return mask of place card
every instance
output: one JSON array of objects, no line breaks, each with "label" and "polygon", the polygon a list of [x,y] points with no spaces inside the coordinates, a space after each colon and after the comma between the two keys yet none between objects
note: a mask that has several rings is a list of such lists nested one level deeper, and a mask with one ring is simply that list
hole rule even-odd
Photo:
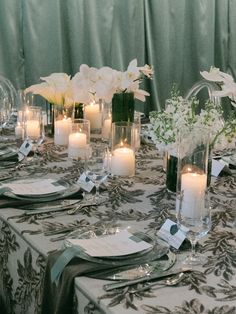
[{"label": "place card", "polygon": [[87,192],[90,193],[94,187],[96,185],[85,175],[87,174],[83,173],[82,174],[77,181],[78,186]]},{"label": "place card", "polygon": [[231,173],[228,167],[228,163],[227,163],[221,159],[219,160],[212,159],[212,164],[211,175],[217,177],[219,176],[222,171],[224,171],[228,173]]},{"label": "place card", "polygon": [[84,239],[67,239],[73,245],[78,246],[84,250],[84,252],[91,256],[96,257],[104,257],[121,256],[136,253],[152,248],[152,245],[135,236],[126,230],[122,230],[122,231],[113,235],[109,235],[102,237],[98,238]]},{"label": "place card", "polygon": [[185,235],[182,231],[178,229],[177,224],[169,219],[167,219],[158,232],[157,235],[164,240],[171,246],[177,249],[179,249],[179,248],[185,239]]},{"label": "place card", "polygon": [[25,140],[22,145],[21,145],[19,149],[19,153],[23,154],[25,157],[28,156],[28,155],[32,149],[33,145],[30,141],[26,140]]}]

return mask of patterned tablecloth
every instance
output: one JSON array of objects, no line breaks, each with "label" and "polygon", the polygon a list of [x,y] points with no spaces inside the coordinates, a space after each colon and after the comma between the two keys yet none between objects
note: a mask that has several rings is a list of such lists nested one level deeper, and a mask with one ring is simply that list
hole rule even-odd
[{"label": "patterned tablecloth", "polygon": [[[119,221],[123,226],[132,226],[139,230],[155,235],[167,218],[175,220],[175,196],[167,191],[165,187],[165,174],[162,167],[162,158],[153,146],[145,144],[139,150],[136,155],[136,175],[131,178],[109,178],[102,190],[102,195],[109,196],[109,201],[103,205],[97,206],[84,207],[75,215],[69,215],[65,212],[46,214],[24,215],[24,211],[16,208],[0,208],[0,215],[0,314],[4,313],[1,303],[5,304],[5,313],[40,313],[42,290],[42,285],[47,255],[61,247],[64,237],[71,231],[76,229],[87,230],[94,222],[98,225],[107,222]],[[75,293],[76,297],[75,308],[78,313],[142,313],[149,314],[192,313],[223,314],[236,313],[236,172],[231,175],[219,177],[212,184],[211,189],[212,217],[213,224],[212,229],[206,237],[200,241],[199,250],[209,257],[208,263],[190,273],[186,274],[184,279],[175,287],[168,287],[132,294],[129,287],[107,293],[103,290],[103,286],[107,281],[78,276],[75,280]],[[16,168],[0,171],[0,180],[9,174],[15,178],[40,176],[49,177],[62,177],[71,182],[75,182],[81,173],[83,165],[80,161],[72,161],[68,159],[63,149],[48,142],[42,146],[40,158],[30,166],[23,163]],[[181,258],[186,254],[186,250],[178,250],[177,255],[177,265],[181,264]],[[99,147],[103,144],[95,140],[91,145]],[[56,230],[58,234],[50,235],[50,231]]]}]

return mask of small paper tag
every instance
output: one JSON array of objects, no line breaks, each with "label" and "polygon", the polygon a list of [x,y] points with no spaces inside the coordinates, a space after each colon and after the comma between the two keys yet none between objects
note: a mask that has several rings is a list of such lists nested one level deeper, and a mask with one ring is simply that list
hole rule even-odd
[{"label": "small paper tag", "polygon": [[226,167],[227,167],[227,163],[222,160],[218,160],[212,159],[212,164],[211,175],[217,177],[218,177],[222,170]]},{"label": "small paper tag", "polygon": [[158,233],[157,233],[159,237],[166,241],[171,246],[177,249],[179,249],[179,248],[185,239],[185,237],[184,233],[180,230],[178,228],[175,222],[174,222],[169,219],[168,218],[162,226]]},{"label": "small paper tag", "polygon": [[83,173],[79,178],[77,182],[77,183],[81,188],[87,192],[89,192],[90,193],[94,187],[95,186],[93,182],[87,177],[85,173]]},{"label": "small paper tag", "polygon": [[25,140],[21,146],[19,150],[19,152],[25,156],[29,156],[28,155],[32,149],[33,146],[32,143],[27,140]]}]

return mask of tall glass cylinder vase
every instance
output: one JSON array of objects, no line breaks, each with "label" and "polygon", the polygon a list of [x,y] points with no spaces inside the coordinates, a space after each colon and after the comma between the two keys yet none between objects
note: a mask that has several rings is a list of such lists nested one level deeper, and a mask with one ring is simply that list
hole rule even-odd
[{"label": "tall glass cylinder vase", "polygon": [[71,134],[72,125],[72,121],[74,109],[74,105],[55,105],[54,103],[53,107],[54,119],[54,141],[55,145],[59,145],[66,146],[68,145],[69,137],[70,132]]},{"label": "tall glass cylinder vase", "polygon": [[112,125],[112,142],[111,165],[111,172],[113,175],[124,176],[134,176],[135,172],[135,130],[134,123],[128,122],[114,122]]},{"label": "tall glass cylinder vase", "polygon": [[102,113],[102,140],[109,143],[111,138],[111,126],[112,124],[111,119],[112,121],[111,112],[111,104],[109,103],[104,103]]},{"label": "tall glass cylinder vase", "polygon": [[134,120],[134,105],[135,107],[134,98],[134,94],[132,93],[127,93],[121,92],[123,93],[116,93],[113,95],[112,104],[112,122],[121,122],[119,121],[133,122]]},{"label": "tall glass cylinder vase", "polygon": [[195,246],[198,240],[208,233],[211,227],[210,206],[207,185],[208,164],[209,144],[209,133],[207,129],[195,129],[188,132],[180,132],[177,144],[178,156],[177,188],[176,193],[176,205],[178,226],[186,235],[192,245],[192,252],[185,262],[185,264],[201,264],[205,258],[195,252]]},{"label": "tall glass cylinder vase", "polygon": [[178,160],[176,151],[168,151],[170,152],[166,152],[166,187],[169,192],[173,192],[174,193],[176,192],[177,174],[177,168]]}]

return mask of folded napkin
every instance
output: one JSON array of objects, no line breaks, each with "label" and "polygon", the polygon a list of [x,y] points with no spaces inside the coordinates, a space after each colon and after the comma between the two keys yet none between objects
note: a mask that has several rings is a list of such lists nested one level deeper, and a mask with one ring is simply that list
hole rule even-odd
[{"label": "folded napkin", "polygon": [[[45,202],[49,203],[50,201],[54,202],[53,201],[61,198],[55,198],[57,197],[50,199],[40,200],[40,202],[39,201],[38,198],[36,201],[34,198],[28,199],[23,199],[25,200],[20,199],[16,199],[1,195],[3,193],[7,191],[2,189],[4,188],[0,189],[0,208],[6,208],[8,207],[17,208],[25,205],[39,204],[41,202],[43,203]],[[84,191],[80,190],[69,196],[67,197],[63,197],[63,199],[83,199],[83,192]]]},{"label": "folded napkin", "polygon": [[85,260],[75,257],[70,261],[64,269],[57,284],[51,281],[51,271],[56,262],[63,252],[58,250],[57,252],[53,253],[48,256],[43,286],[42,294],[41,313],[44,314],[72,314],[73,312],[74,283],[74,278],[78,276],[90,274],[99,270],[102,270],[112,268],[107,265],[99,264]]},{"label": "folded napkin", "polygon": [[18,153],[14,154],[12,154],[0,155],[0,164],[5,161],[12,161],[17,162],[19,159]]}]

